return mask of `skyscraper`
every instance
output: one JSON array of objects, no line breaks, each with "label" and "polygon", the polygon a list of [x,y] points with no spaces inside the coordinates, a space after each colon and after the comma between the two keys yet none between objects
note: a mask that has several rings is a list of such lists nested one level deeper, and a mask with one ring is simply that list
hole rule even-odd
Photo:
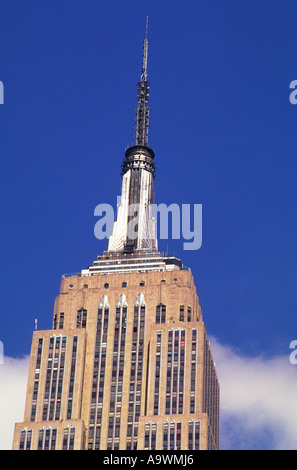
[{"label": "skyscraper", "polygon": [[138,85],[135,144],[126,150],[122,168],[122,189],[121,200],[107,249],[93,264],[76,275],[62,277],[60,292],[55,301],[52,329],[33,332],[24,418],[23,422],[16,423],[12,449],[104,450],[187,449],[219,449],[219,386],[191,270],[184,267],[178,258],[162,255],[159,251],[151,209],[155,171],[154,154],[148,143],[149,118],[147,68],[148,41],[146,29],[143,51],[142,73]]}]

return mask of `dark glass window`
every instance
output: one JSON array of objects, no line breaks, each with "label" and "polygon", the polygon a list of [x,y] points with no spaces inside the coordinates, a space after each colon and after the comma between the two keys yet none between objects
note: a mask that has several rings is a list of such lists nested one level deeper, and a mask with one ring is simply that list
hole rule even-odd
[{"label": "dark glass window", "polygon": [[180,306],[179,321],[182,321],[183,323],[184,319],[184,306],[182,305]]},{"label": "dark glass window", "polygon": [[63,329],[64,325],[64,313],[62,313],[64,312],[60,313],[59,325],[59,329]]},{"label": "dark glass window", "polygon": [[84,309],[80,309],[77,313],[77,323],[76,327],[79,328],[86,328],[87,316],[87,311]]},{"label": "dark glass window", "polygon": [[156,322],[157,324],[161,323],[165,323],[166,321],[166,305],[161,304],[156,307]]},{"label": "dark glass window", "polygon": [[161,362],[161,355],[162,337],[162,333],[163,332],[159,331],[156,336],[156,348],[155,355],[156,353],[155,364],[155,375],[154,396],[154,415],[158,415],[159,411],[159,398],[160,388],[159,390],[160,384]]},{"label": "dark glass window", "polygon": [[191,322],[191,307],[188,307],[187,312],[187,321],[190,322]]},{"label": "dark glass window", "polygon": [[31,421],[35,421],[37,402],[39,387],[40,371],[41,361],[43,346],[43,338],[39,338],[38,341],[38,345],[36,361],[34,379],[33,392],[31,410]]}]

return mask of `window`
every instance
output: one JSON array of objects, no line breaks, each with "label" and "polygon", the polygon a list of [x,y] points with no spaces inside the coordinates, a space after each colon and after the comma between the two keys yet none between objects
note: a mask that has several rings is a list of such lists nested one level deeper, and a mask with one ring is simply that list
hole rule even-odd
[{"label": "window", "polygon": [[181,448],[181,422],[175,421],[168,421],[163,424],[163,450],[180,450]]},{"label": "window", "polygon": [[74,450],[75,436],[75,427],[71,426],[68,426],[64,428],[63,433],[63,437],[62,450]]},{"label": "window", "polygon": [[165,414],[183,414],[184,380],[185,354],[185,329],[179,329],[173,329],[168,331],[167,356],[167,375],[166,384],[165,407]]},{"label": "window", "polygon": [[38,345],[36,362],[34,380],[33,391],[31,409],[31,421],[35,421],[37,402],[38,395],[39,389],[40,369],[41,361],[43,346],[43,338],[39,338],[38,341]]},{"label": "window", "polygon": [[22,429],[20,433],[19,450],[31,450],[32,433],[33,433],[32,429],[25,428],[23,431]]},{"label": "window", "polygon": [[72,290],[74,286],[72,285],[74,284],[70,284],[69,286],[69,290],[70,288]]},{"label": "window", "polygon": [[143,281],[140,282],[140,287],[144,287],[145,286],[145,282]]},{"label": "window", "polygon": [[157,424],[154,422],[150,422],[145,424],[145,428],[144,445],[144,450],[155,450],[156,448],[156,440]]},{"label": "window", "polygon": [[109,284],[107,283],[104,284],[104,289],[108,289],[109,288]]},{"label": "window", "polygon": [[161,363],[161,358],[162,336],[162,332],[158,331],[156,336],[155,365],[155,374],[154,395],[154,415],[158,415],[159,411],[159,407],[160,385]]},{"label": "window", "polygon": [[49,338],[49,345],[47,362],[46,377],[43,404],[43,411],[42,420],[60,420],[60,415],[62,394],[64,370],[65,359],[67,338],[66,336],[58,336],[54,335]]},{"label": "window", "polygon": [[59,325],[59,329],[63,329],[64,325],[64,312],[63,312],[61,313],[60,314]]},{"label": "window", "polygon": [[183,322],[184,320],[184,307],[182,304],[180,307],[179,321]]},{"label": "window", "polygon": [[162,279],[164,280],[161,280],[161,284],[166,284],[166,280]]},{"label": "window", "polygon": [[77,323],[76,327],[79,328],[86,328],[87,316],[87,312],[86,310],[82,308],[77,313]]},{"label": "window", "polygon": [[72,417],[72,407],[73,403],[74,387],[75,380],[76,360],[77,352],[78,340],[78,336],[73,336],[72,350],[71,363],[70,376],[68,394],[67,415],[67,419],[71,419]]},{"label": "window", "polygon": [[191,322],[191,307],[188,307],[187,312],[187,321],[190,322]]},{"label": "window", "polygon": [[195,413],[195,407],[196,385],[196,372],[197,350],[197,329],[192,329],[191,351],[191,359],[190,380],[190,413]]},{"label": "window", "polygon": [[127,282],[123,282],[122,284],[122,288],[126,288],[127,286]]},{"label": "window", "polygon": [[194,419],[188,423],[188,450],[199,450],[200,448],[200,421]]},{"label": "window", "polygon": [[157,324],[161,323],[165,323],[166,321],[166,305],[161,304],[156,307],[156,322]]},{"label": "window", "polygon": [[53,328],[54,329],[58,329],[56,328],[63,329],[64,323],[64,312],[63,312],[59,314],[60,315],[56,314],[54,315]]},{"label": "window", "polygon": [[88,288],[88,284],[84,284],[84,288]]},{"label": "window", "polygon": [[41,429],[40,428],[38,435],[38,445],[37,450],[55,450],[56,448],[56,444],[57,430],[58,429],[49,427],[49,428],[45,427]]}]

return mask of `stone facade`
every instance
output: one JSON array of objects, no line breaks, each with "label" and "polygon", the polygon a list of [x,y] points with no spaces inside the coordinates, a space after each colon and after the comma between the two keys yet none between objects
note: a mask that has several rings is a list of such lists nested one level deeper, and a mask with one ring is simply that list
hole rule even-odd
[{"label": "stone facade", "polygon": [[[170,272],[154,272],[66,277],[62,279],[60,292],[55,303],[52,330],[34,331],[33,337],[24,418],[24,422],[16,424],[13,445],[13,450],[22,447],[34,449],[51,447],[57,449],[164,449],[219,449],[219,387],[193,278],[189,270],[174,270]],[[196,444],[192,434],[193,425],[196,437]]]}]

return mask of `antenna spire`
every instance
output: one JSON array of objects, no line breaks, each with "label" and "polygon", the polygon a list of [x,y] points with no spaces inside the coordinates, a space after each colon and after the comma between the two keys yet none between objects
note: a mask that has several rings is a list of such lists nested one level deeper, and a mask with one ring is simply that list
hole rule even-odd
[{"label": "antenna spire", "polygon": [[149,114],[148,100],[149,96],[149,84],[147,80],[147,69],[148,47],[148,41],[147,37],[148,31],[148,16],[146,19],[146,30],[145,37],[143,45],[143,54],[141,79],[138,83],[138,101],[136,121],[136,132],[135,141],[136,145],[148,146]]},{"label": "antenna spire", "polygon": [[146,81],[147,79],[147,67],[148,49],[148,42],[147,38],[148,28],[148,17],[147,15],[146,22],[146,32],[143,47],[143,57],[142,70],[141,79],[142,81]]}]

